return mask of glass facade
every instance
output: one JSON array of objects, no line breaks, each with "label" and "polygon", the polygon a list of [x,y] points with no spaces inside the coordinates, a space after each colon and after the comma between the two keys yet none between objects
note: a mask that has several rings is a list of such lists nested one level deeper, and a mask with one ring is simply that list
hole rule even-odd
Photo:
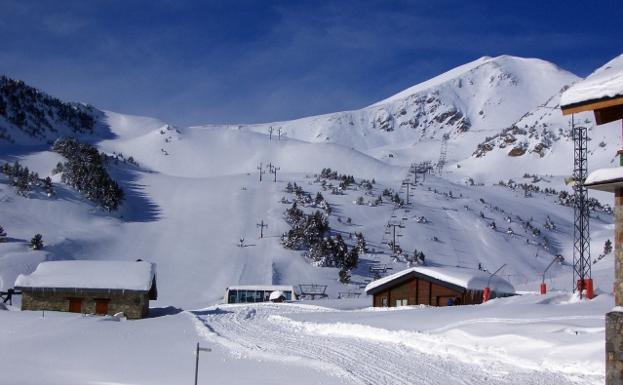
[{"label": "glass facade", "polygon": [[[269,301],[269,297],[273,290],[228,290],[228,303],[246,303],[265,302]],[[292,300],[292,291],[283,291],[284,296],[287,301]]]}]

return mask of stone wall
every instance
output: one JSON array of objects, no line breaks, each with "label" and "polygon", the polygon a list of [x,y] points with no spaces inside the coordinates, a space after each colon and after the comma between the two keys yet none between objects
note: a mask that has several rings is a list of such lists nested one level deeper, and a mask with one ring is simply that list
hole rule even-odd
[{"label": "stone wall", "polygon": [[34,290],[22,289],[22,310],[32,310],[37,311],[41,310],[69,312],[69,298],[78,298],[82,299],[81,313],[88,314],[95,314],[96,310],[96,299],[102,299],[109,300],[108,305],[108,315],[113,315],[120,312],[124,313],[128,319],[137,319],[145,317],[148,313],[149,307],[148,293],[144,292],[116,290],[96,290],[38,289]]},{"label": "stone wall", "polygon": [[614,284],[615,306],[623,306],[623,188],[617,188],[615,192],[615,255]]},{"label": "stone wall", "polygon": [[[623,313],[614,311],[606,314],[606,385],[623,385]],[[615,306],[623,306],[623,188],[615,188],[615,255],[614,284]],[[623,155],[620,160],[623,162]]]},{"label": "stone wall", "polygon": [[606,383],[609,385],[623,385],[623,312],[614,311],[606,314]]}]

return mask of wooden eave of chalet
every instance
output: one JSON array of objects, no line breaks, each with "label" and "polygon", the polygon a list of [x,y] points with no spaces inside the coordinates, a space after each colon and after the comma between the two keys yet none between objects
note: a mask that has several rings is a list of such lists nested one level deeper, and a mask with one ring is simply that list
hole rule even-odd
[{"label": "wooden eave of chalet", "polygon": [[563,106],[561,106],[562,114],[564,115],[568,115],[581,112],[594,111],[596,123],[599,125],[615,121],[623,118],[623,95],[618,95],[613,97],[609,97],[584,101]]},{"label": "wooden eave of chalet", "polygon": [[370,289],[367,293],[369,295],[374,295],[402,284],[414,278],[421,278],[441,286],[454,290],[461,292],[465,292],[469,290],[474,291],[482,291],[480,290],[467,289],[464,287],[431,277],[431,276],[414,271],[412,271],[403,275],[374,288]]},{"label": "wooden eave of chalet", "polygon": [[583,184],[584,186],[590,189],[598,190],[607,192],[614,193],[617,188],[623,188],[623,178],[613,178],[615,179],[604,180],[594,183]]}]

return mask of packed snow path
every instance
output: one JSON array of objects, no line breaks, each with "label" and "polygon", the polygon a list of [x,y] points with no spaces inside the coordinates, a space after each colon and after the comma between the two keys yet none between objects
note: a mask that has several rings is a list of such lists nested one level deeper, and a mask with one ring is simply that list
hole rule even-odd
[{"label": "packed snow path", "polygon": [[307,364],[311,367],[336,376],[337,383],[350,384],[398,385],[433,384],[555,384],[559,385],[587,383],[588,378],[568,377],[563,374],[525,369],[498,358],[495,352],[449,343],[446,337],[422,334],[422,347],[414,346],[413,341],[390,342],[370,333],[357,333],[358,325],[336,324],[320,324],[294,321],[288,318],[288,314],[330,311],[331,310],[310,305],[266,304],[224,305],[194,312],[200,334],[210,342],[221,344],[237,356],[257,359]]}]

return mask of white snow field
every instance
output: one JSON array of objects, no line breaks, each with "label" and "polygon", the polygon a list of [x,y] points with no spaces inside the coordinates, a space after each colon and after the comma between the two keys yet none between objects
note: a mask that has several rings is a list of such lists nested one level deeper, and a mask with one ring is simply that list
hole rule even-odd
[{"label": "white snow field", "polygon": [[168,384],[192,383],[194,371],[194,346],[197,342],[214,350],[200,355],[199,384],[282,384],[296,379],[297,383],[305,384],[598,384],[603,382],[601,357],[603,353],[604,313],[611,305],[612,298],[605,294],[590,302],[581,302],[567,293],[557,292],[542,296],[533,294],[494,300],[485,305],[441,308],[411,307],[388,309],[362,308],[362,300],[318,301],[305,303],[224,305],[188,312],[169,307],[151,309],[155,317],[137,321],[126,321],[108,317],[83,316],[69,313],[0,311],[0,337],[3,341],[0,358],[3,363],[0,380],[8,384]]},{"label": "white snow field", "polygon": [[[0,224],[7,233],[7,242],[0,242],[0,290],[12,288],[18,275],[32,273],[40,262],[58,260],[133,261],[139,258],[157,264],[158,301],[152,302],[154,318],[136,321],[55,313],[19,312],[19,299],[9,311],[0,310],[0,384],[178,384],[192,381],[194,343],[198,341],[215,349],[202,355],[200,383],[245,384],[281,384],[295,380],[302,384],[568,384],[603,382],[603,314],[612,307],[613,253],[603,253],[605,240],[613,240],[613,215],[601,207],[591,212],[591,247],[597,299],[579,302],[571,296],[572,274],[573,207],[557,193],[571,190],[563,181],[572,173],[572,144],[568,117],[562,117],[558,108],[561,91],[577,80],[576,76],[542,60],[502,56],[477,60],[366,108],[285,122],[250,125],[211,125],[182,128],[154,119],[102,111],[99,124],[110,132],[83,138],[110,155],[132,156],[139,165],[119,161],[108,168],[127,196],[119,212],[107,213],[64,184],[52,171],[63,158],[35,139],[0,144],[0,163],[17,161],[53,181],[57,193],[53,198],[35,190],[28,198],[18,195],[6,176],[0,174]],[[525,295],[497,300],[485,305],[444,308],[369,309],[371,299],[360,293],[373,279],[372,267],[384,267],[387,276],[412,266],[405,256],[392,256],[387,244],[393,238],[387,222],[399,223],[398,242],[406,255],[423,250],[427,264],[493,271],[506,264],[499,274]],[[294,182],[312,196],[320,191],[333,209],[328,218],[333,234],[341,234],[351,248],[355,233],[363,233],[370,251],[362,255],[349,284],[338,283],[338,268],[316,266],[299,251],[284,249],[279,237],[290,228],[283,215],[295,197],[284,188]],[[284,304],[221,305],[226,287],[237,285],[293,285],[326,284],[329,300]],[[589,171],[612,166],[619,143],[619,125],[593,126],[591,114],[580,114],[574,122],[589,125]],[[415,179],[409,166],[424,161],[438,162],[444,145],[448,147],[444,166],[436,174],[418,175],[407,206],[399,209],[385,195],[380,206],[372,203],[388,188],[406,200],[403,178]],[[324,168],[375,181],[371,192],[356,184],[335,196],[317,175]],[[544,269],[558,255],[565,257],[544,275],[550,295],[536,296]],[[35,233],[43,234],[44,250],[32,251],[27,244]],[[258,165],[278,165],[277,178],[267,172],[259,182]],[[590,194],[604,204],[613,204],[610,193]],[[257,223],[269,224],[260,239]],[[319,208],[300,204],[307,214]],[[527,192],[518,183],[531,185]]]}]

